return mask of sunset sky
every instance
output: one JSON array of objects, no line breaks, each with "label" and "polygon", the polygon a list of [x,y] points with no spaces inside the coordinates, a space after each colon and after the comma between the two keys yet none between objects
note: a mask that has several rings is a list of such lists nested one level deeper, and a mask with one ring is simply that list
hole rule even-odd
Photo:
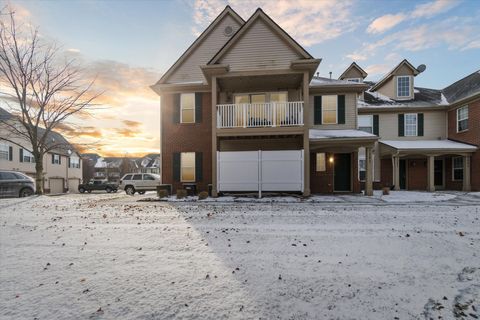
[{"label": "sunset sky", "polygon": [[74,120],[82,128],[75,131],[75,142],[95,142],[95,151],[104,155],[140,154],[159,151],[159,99],[148,86],[156,82],[224,7],[227,3],[246,20],[259,6],[315,57],[323,59],[318,71],[325,77],[331,70],[335,78],[354,60],[369,73],[367,80],[377,80],[405,57],[415,65],[426,64],[428,69],[416,78],[416,85],[440,89],[480,68],[480,1],[368,1],[364,0],[326,1],[175,0],[169,1],[0,1],[1,7],[8,3],[13,5],[19,17],[39,27],[42,37],[58,42],[68,55],[75,57],[84,66],[89,77],[96,77],[96,89],[105,91],[99,102],[104,108],[95,112],[92,118]]}]

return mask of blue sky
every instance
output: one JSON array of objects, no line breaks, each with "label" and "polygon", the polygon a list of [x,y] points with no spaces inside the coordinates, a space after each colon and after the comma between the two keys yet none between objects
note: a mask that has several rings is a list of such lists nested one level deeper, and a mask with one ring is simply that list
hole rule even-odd
[{"label": "blue sky", "polygon": [[[354,60],[369,73],[368,80],[376,80],[406,57],[413,65],[426,64],[428,69],[416,78],[416,86],[442,88],[480,68],[480,1],[437,1],[379,1],[357,0],[332,1],[214,0],[130,1],[12,1],[22,18],[38,26],[43,36],[57,41],[70,53],[89,65],[91,71],[100,75],[99,85],[111,93],[104,100],[113,106],[112,110],[99,117],[105,127],[101,133],[112,135],[111,128],[115,127],[117,131],[128,128],[127,121],[137,121],[137,127],[144,131],[137,136],[125,137],[117,142],[117,147],[105,147],[104,152],[111,153],[153,151],[158,148],[158,100],[146,87],[158,79],[195,39],[208,24],[228,3],[246,20],[259,6],[288,32],[315,57],[323,59],[318,72],[326,77],[331,70],[335,78]],[[102,126],[93,121],[91,127]]]}]

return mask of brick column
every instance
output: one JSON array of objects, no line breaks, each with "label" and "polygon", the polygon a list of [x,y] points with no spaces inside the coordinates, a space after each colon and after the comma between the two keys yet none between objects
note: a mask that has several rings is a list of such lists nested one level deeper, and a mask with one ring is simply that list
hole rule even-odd
[{"label": "brick column", "polygon": [[394,190],[400,190],[400,186],[399,167],[399,156],[392,156],[392,158],[393,178]]},{"label": "brick column", "polygon": [[434,181],[434,161],[435,157],[430,155],[427,158],[427,191],[432,192],[436,191],[435,190]]},{"label": "brick column", "polygon": [[463,157],[463,185],[462,190],[465,191],[471,191],[471,174],[470,176],[471,168],[471,157],[468,155]]}]

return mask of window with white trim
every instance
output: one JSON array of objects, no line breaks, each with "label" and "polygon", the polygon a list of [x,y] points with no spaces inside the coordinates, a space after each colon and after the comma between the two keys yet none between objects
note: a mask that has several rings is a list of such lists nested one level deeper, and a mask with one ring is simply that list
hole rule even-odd
[{"label": "window with white trim", "polygon": [[452,160],[452,168],[453,180],[463,180],[463,157],[454,157]]},{"label": "window with white trim", "polygon": [[23,162],[34,163],[35,161],[32,153],[27,150],[23,149],[23,159],[22,157]]},{"label": "window with white trim", "polygon": [[410,97],[411,95],[410,85],[411,77],[409,76],[397,76],[397,96],[400,97]]},{"label": "window with white trim", "polygon": [[323,96],[322,97],[322,124],[337,124],[337,107],[338,99],[337,95],[325,95]]},{"label": "window with white trim", "polygon": [[60,164],[60,155],[58,154],[54,154],[52,155],[53,157],[52,163],[55,164]]},{"label": "window with white trim", "polygon": [[358,129],[365,132],[369,133],[373,133],[373,115],[359,115],[358,118]]},{"label": "window with white trim", "polygon": [[74,155],[70,157],[70,167],[73,168],[80,168],[80,159],[79,157]]},{"label": "window with white trim", "polygon": [[10,149],[9,145],[4,143],[0,143],[0,160],[9,160],[10,158]]},{"label": "window with white trim", "polygon": [[404,135],[407,136],[417,136],[418,130],[418,115],[416,114],[405,114],[404,119],[405,123],[404,124]]},{"label": "window with white trim", "polygon": [[362,79],[363,78],[345,78],[344,80],[352,82],[359,83],[363,82]]},{"label": "window with white trim", "polygon": [[462,107],[457,109],[457,132],[461,132],[467,130],[468,130],[468,106],[464,106]]},{"label": "window with white trim", "polygon": [[181,94],[180,95],[180,122],[183,123],[195,123],[195,94],[193,93],[183,93]]},{"label": "window with white trim", "polygon": [[326,171],[326,157],[325,153],[316,153],[316,170],[317,172],[321,172]]},{"label": "window with white trim", "polygon": [[194,182],[195,180],[195,152],[182,152],[181,155],[181,182]]}]

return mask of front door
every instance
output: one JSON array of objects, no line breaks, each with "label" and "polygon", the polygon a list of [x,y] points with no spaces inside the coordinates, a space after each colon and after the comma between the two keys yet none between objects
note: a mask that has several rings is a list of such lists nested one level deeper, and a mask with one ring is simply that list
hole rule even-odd
[{"label": "front door", "polygon": [[351,191],[351,153],[338,153],[340,154],[335,154],[334,159],[334,191]]},{"label": "front door", "polygon": [[442,187],[443,185],[443,160],[439,159],[441,160],[434,160],[434,185]]},{"label": "front door", "polygon": [[400,189],[405,190],[406,188],[407,172],[406,165],[407,161],[405,160],[400,160],[399,163],[399,175],[400,185]]}]

